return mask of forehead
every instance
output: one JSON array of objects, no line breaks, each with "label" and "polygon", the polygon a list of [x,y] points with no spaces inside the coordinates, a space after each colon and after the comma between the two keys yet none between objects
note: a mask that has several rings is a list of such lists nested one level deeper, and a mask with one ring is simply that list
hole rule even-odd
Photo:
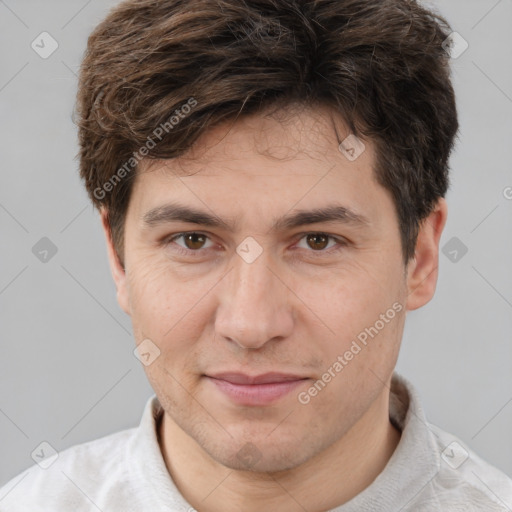
[{"label": "forehead", "polygon": [[203,207],[228,212],[239,211],[251,211],[253,215],[262,215],[271,210],[276,214],[277,202],[285,209],[298,208],[321,208],[328,199],[369,217],[377,205],[376,195],[387,193],[374,179],[374,147],[371,141],[366,141],[356,150],[362,152],[354,159],[348,158],[346,152],[340,150],[340,142],[352,136],[340,116],[326,107],[310,108],[293,106],[286,109],[248,116],[224,122],[205,132],[185,154],[175,159],[142,162],[132,193],[133,206],[140,212],[162,205],[171,198]]},{"label": "forehead", "polygon": [[185,164],[191,161],[200,162],[211,162],[213,158],[222,160],[227,156],[234,160],[242,159],[248,154],[259,154],[275,162],[307,157],[314,159],[338,156],[338,144],[348,136],[349,132],[342,119],[326,106],[310,107],[292,104],[285,108],[264,111],[260,113],[226,121],[216,126],[203,134],[181,160]]},{"label": "forehead", "polygon": [[[218,175],[221,170],[232,170],[242,174],[246,171],[251,171],[252,164],[258,166],[259,173],[246,172],[249,174],[270,177],[292,170],[295,177],[305,173],[316,174],[334,166],[349,168],[352,174],[362,174],[364,168],[373,171],[375,160],[373,142],[368,140],[363,141],[354,137],[339,114],[325,105],[308,106],[295,104],[291,104],[279,109],[268,109],[259,113],[221,122],[204,132],[186,152],[177,158],[166,160],[157,160],[145,159],[140,163],[137,173],[137,178],[152,173],[167,175],[171,177],[186,177],[199,174],[203,176]],[[355,147],[357,158],[346,152],[347,147]],[[301,160],[308,164],[300,165]]]}]

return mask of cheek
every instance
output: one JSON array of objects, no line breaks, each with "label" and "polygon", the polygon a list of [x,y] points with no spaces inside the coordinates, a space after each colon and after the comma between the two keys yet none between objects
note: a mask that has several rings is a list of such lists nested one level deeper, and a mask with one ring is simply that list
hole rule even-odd
[{"label": "cheek", "polygon": [[172,368],[186,364],[189,369],[195,358],[196,341],[213,317],[212,295],[208,292],[218,281],[218,277],[211,275],[205,275],[200,279],[185,279],[176,275],[168,261],[149,256],[132,265],[128,274],[132,324],[137,343],[148,338],[159,347],[161,354],[160,362],[165,361],[167,367]]},{"label": "cheek", "polygon": [[347,424],[347,418],[352,418],[348,423],[362,415],[370,404],[375,400],[395,368],[402,336],[405,314],[405,310],[399,301],[391,304],[383,299],[381,308],[374,303],[375,299],[355,304],[350,308],[346,308],[336,317],[334,313],[331,318],[335,329],[335,336],[319,338],[316,347],[318,357],[322,362],[317,379],[301,396],[301,404],[307,403],[306,407],[312,407],[316,417],[324,418],[337,428]]},{"label": "cheek", "polygon": [[136,335],[137,341],[144,330],[143,335],[157,341],[161,341],[177,321],[183,315],[189,295],[183,292],[178,283],[170,281],[168,265],[153,258],[149,257],[129,266],[128,275],[130,303],[132,314],[132,321]]},{"label": "cheek", "polygon": [[[311,392],[319,396],[311,399],[317,412],[329,414],[329,409],[333,403],[340,403],[342,411],[354,411],[375,397],[384,382],[386,382],[396,363],[405,320],[403,270],[399,265],[387,266],[376,261],[370,265],[354,264],[339,271],[333,270],[328,278],[314,280],[310,286],[304,288],[305,298],[304,302],[309,305],[317,304],[311,307],[322,321],[322,326],[311,330],[307,338],[316,340],[314,347],[304,346],[306,350],[322,362],[317,378],[321,381]],[[319,336],[319,328],[326,334]]]},{"label": "cheek", "polygon": [[[341,268],[324,269],[312,279],[297,282],[295,290],[306,306],[304,312],[312,318],[316,317],[333,349],[340,350],[366,328],[370,327],[380,320],[380,315],[385,314],[397,302],[401,304],[404,298],[403,270],[397,265],[393,268],[376,261],[368,264],[354,262]],[[390,331],[388,327],[397,322],[386,322],[385,330]],[[396,308],[388,316],[395,318]]]},{"label": "cheek", "polygon": [[181,410],[183,406],[182,400],[183,390],[193,393],[197,384],[198,364],[199,359],[197,341],[204,330],[209,317],[207,310],[209,304],[204,295],[209,286],[202,286],[200,291],[193,282],[184,282],[174,276],[170,269],[169,262],[160,262],[148,256],[141,265],[134,265],[130,268],[129,279],[132,313],[131,318],[136,344],[149,341],[157,347],[155,360],[148,365],[144,365],[144,370],[152,387],[163,400],[168,400],[175,410]]}]

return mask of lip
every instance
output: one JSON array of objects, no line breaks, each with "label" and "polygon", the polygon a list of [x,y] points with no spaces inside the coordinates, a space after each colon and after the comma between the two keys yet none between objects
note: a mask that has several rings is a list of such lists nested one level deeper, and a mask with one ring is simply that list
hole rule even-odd
[{"label": "lip", "polygon": [[260,406],[270,404],[285,396],[302,383],[309,378],[303,376],[271,372],[253,376],[236,372],[226,372],[212,375],[205,375],[206,378],[215,385],[216,389],[220,391],[232,401],[239,405],[254,406]]},{"label": "lip", "polygon": [[222,380],[239,385],[253,385],[274,383],[278,383],[301,380],[305,378],[305,377],[297,375],[273,372],[252,376],[238,372],[225,372],[221,373],[209,375],[207,376],[212,378]]}]

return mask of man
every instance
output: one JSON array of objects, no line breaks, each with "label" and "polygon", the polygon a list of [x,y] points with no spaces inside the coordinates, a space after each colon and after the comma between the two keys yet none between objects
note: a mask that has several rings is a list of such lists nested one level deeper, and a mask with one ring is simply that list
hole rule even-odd
[{"label": "man", "polygon": [[407,313],[428,303],[435,291],[440,237],[447,218],[448,161],[458,126],[445,46],[451,32],[445,20],[411,0],[246,0],[127,0],[115,8],[90,36],[80,75],[78,110],[81,174],[92,201],[100,210],[118,302],[131,319],[138,353],[156,395],[148,401],[140,426],[65,450],[47,470],[35,466],[4,486],[1,512],[52,510],[250,512],[261,511],[507,511],[512,507],[512,481],[451,435],[428,423],[411,383],[394,372]]}]

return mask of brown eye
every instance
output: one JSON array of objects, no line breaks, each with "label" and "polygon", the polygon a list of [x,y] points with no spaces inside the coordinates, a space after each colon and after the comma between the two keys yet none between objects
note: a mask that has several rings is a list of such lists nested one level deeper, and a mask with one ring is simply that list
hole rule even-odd
[{"label": "brown eye", "polygon": [[215,245],[208,235],[200,232],[183,232],[162,240],[162,245],[166,250],[171,251],[177,254],[184,255],[190,257],[202,257],[214,249]]},{"label": "brown eye", "polygon": [[196,250],[201,249],[206,241],[207,237],[205,235],[198,233],[190,233],[182,235],[185,242],[186,247],[191,250]]},{"label": "brown eye", "polygon": [[324,234],[320,233],[315,233],[307,235],[307,242],[309,246],[313,249],[318,250],[323,250],[328,244],[330,237]]}]

